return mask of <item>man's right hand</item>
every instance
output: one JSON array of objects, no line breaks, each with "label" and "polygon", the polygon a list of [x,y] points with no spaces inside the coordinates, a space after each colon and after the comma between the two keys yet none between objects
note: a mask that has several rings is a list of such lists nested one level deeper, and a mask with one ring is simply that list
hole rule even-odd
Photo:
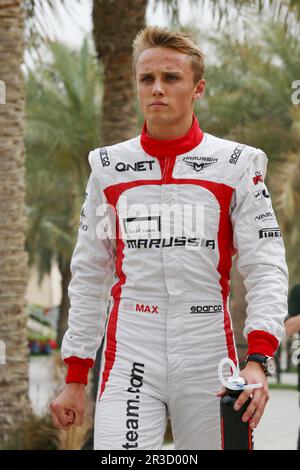
[{"label": "man's right hand", "polygon": [[58,429],[62,429],[66,431],[73,425],[81,426],[83,422],[84,410],[84,396],[85,384],[79,383],[70,383],[65,386],[63,391],[50,403],[49,407],[51,411],[53,423]]}]

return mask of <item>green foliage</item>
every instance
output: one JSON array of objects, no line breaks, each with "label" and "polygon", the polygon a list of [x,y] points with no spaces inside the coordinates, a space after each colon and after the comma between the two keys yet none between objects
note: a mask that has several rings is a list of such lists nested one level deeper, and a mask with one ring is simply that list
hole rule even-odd
[{"label": "green foliage", "polygon": [[[222,135],[248,135],[247,143],[259,146],[263,142],[265,151],[274,158],[287,151],[287,144],[290,150],[296,150],[299,145],[299,135],[294,135],[291,131],[293,123],[293,111],[295,107],[291,100],[292,89],[291,85],[296,78],[300,76],[300,63],[298,59],[300,54],[300,44],[296,37],[291,34],[285,35],[281,25],[271,23],[263,26],[255,38],[251,37],[247,40],[242,40],[232,36],[222,35],[211,37],[210,42],[214,44],[217,57],[217,64],[208,67],[206,72],[207,88],[207,101],[202,114],[202,119],[208,129],[212,129]],[[272,139],[266,137],[272,135]],[[244,133],[242,128],[247,129]]]},{"label": "green foliage", "polygon": [[40,281],[45,273],[50,271],[52,259],[57,259],[60,267],[67,265],[70,260],[75,241],[80,210],[83,200],[86,183],[90,171],[87,158],[89,151],[99,145],[98,136],[101,122],[100,115],[100,106],[102,90],[102,72],[86,39],[80,51],[76,52],[59,43],[49,43],[49,60],[38,64],[34,72],[30,72],[26,84],[26,108],[27,196],[28,227],[26,246],[30,256],[30,264],[36,263],[39,269]]},{"label": "green foliage", "polygon": [[[292,29],[300,19],[300,4],[299,0],[271,0],[267,1],[259,0],[189,0],[188,3],[191,8],[197,6],[201,16],[208,12],[212,14],[214,19],[219,29],[228,29],[234,22],[234,27],[244,32],[248,26],[248,21],[251,16],[255,18],[256,21],[260,21],[267,17],[275,22],[281,21],[285,30]],[[180,12],[187,5],[177,0],[154,0],[154,11],[161,3],[170,20],[172,28],[177,29],[180,27]]]},{"label": "green foliage", "polygon": [[48,340],[53,338],[35,332],[29,331],[27,337],[29,341],[38,341],[44,343],[42,344],[47,344]]},{"label": "green foliage", "polygon": [[[69,16],[71,20],[76,21],[73,12],[74,5],[80,4],[81,0],[73,0],[73,2],[66,0],[23,0],[22,5],[25,15],[25,26],[24,30],[27,49],[29,52],[33,49],[36,53],[39,47],[49,38],[49,33],[48,28],[54,27],[55,23],[60,22],[60,12],[62,11]],[[45,19],[46,14],[47,16],[46,22]]]}]

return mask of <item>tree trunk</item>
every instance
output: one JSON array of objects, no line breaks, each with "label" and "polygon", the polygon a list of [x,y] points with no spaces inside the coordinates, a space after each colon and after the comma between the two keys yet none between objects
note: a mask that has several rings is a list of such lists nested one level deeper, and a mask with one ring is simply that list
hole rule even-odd
[{"label": "tree trunk", "polygon": [[61,280],[62,295],[61,302],[59,309],[59,312],[57,328],[57,342],[59,347],[61,347],[62,340],[65,333],[68,328],[68,314],[70,306],[70,302],[68,294],[68,288],[71,278],[70,264],[70,260],[66,261],[62,259],[60,259],[58,264],[62,279]]},{"label": "tree trunk", "polygon": [[0,104],[0,210],[1,214],[0,237],[0,341],[4,342],[6,350],[6,365],[0,365],[0,441],[6,441],[9,435],[20,421],[27,416],[30,407],[28,392],[28,366],[29,352],[27,340],[27,315],[25,307],[25,293],[28,275],[27,263],[28,259],[27,254],[24,249],[26,224],[25,199],[24,104],[24,94],[23,79],[20,66],[23,62],[24,48],[23,32],[24,16],[20,0],[9,1],[1,0],[0,5],[0,78],[6,85],[6,104]]},{"label": "tree trunk", "polygon": [[[100,146],[109,145],[132,138],[141,132],[137,128],[137,118],[135,92],[132,71],[132,43],[139,30],[145,27],[145,16],[147,4],[147,0],[128,0],[124,2],[120,0],[105,1],[101,0],[93,0],[93,26],[94,40],[98,58],[104,65],[104,73],[102,113],[100,139]],[[97,353],[96,361],[93,370],[93,397],[96,401],[99,378],[101,355],[103,343]],[[93,437],[91,434],[84,448],[93,448]]]},{"label": "tree trunk", "polygon": [[245,297],[246,291],[243,280],[242,276],[238,272],[236,267],[237,259],[238,254],[234,260],[231,276],[233,287],[232,289],[233,293],[230,303],[230,308],[235,339],[236,342],[237,352],[241,368],[244,366],[244,361],[246,356],[247,350],[247,344],[246,340],[243,335],[243,330],[245,325],[246,315],[246,309],[247,305]]},{"label": "tree trunk", "polygon": [[138,31],[145,26],[145,16],[147,0],[129,0],[125,2],[118,0],[107,1],[99,0],[93,0],[93,27],[94,39],[98,57],[103,62],[104,68],[104,86],[102,112],[103,116],[101,126],[100,146],[104,146],[132,138],[138,134],[135,92],[132,74],[132,43]]}]

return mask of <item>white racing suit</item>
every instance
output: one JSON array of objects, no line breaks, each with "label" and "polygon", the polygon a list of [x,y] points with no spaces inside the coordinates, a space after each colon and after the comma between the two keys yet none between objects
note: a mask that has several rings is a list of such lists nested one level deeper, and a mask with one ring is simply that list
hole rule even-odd
[{"label": "white racing suit", "polygon": [[[274,354],[284,333],[283,321],[287,314],[287,269],[283,242],[265,183],[267,159],[262,150],[219,138],[201,131],[195,117],[192,128],[183,138],[167,141],[157,141],[148,136],[145,123],[142,135],[116,145],[92,151],[88,158],[92,169],[82,210],[78,239],[71,262],[72,278],[69,288],[70,301],[69,326],[63,340],[62,357],[69,366],[66,382],[86,382],[89,368],[93,366],[96,352],[105,333],[105,340],[96,406],[94,444],[95,449],[161,449],[163,441],[167,417],[169,414],[176,449],[221,449],[221,436],[218,392],[221,387],[217,374],[218,362],[226,356],[237,362],[236,352],[228,304],[230,272],[233,255],[238,251],[238,268],[246,284],[248,306],[244,334],[248,341],[248,353]],[[96,213],[102,203],[109,203],[108,218],[103,217],[103,211]],[[176,218],[184,208],[194,209],[183,221]],[[112,284],[112,304],[106,319],[106,306]],[[167,208],[175,208],[176,217],[168,217]]]}]

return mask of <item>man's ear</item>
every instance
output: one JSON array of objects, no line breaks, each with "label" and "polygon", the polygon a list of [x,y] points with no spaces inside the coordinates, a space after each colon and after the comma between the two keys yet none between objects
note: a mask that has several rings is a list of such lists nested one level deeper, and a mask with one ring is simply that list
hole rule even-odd
[{"label": "man's ear", "polygon": [[205,79],[200,79],[196,85],[194,90],[193,99],[194,100],[199,99],[204,96],[205,90],[205,86],[206,84]]}]

